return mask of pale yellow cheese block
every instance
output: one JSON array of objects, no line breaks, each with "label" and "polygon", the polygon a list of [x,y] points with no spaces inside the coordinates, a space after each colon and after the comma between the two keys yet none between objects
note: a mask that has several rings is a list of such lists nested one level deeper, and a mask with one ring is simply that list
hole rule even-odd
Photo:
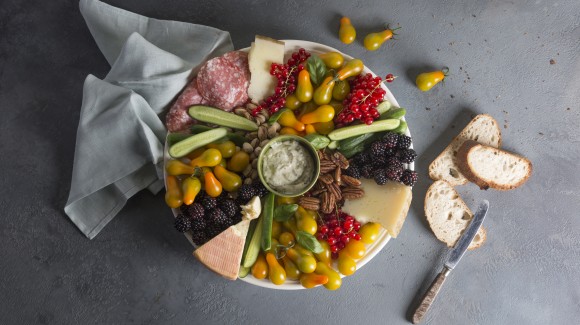
[{"label": "pale yellow cheese block", "polygon": [[261,212],[261,203],[260,198],[256,196],[245,205],[241,206],[242,214],[242,221],[235,225],[231,226],[216,236],[194,251],[193,254],[199,261],[213,271],[228,279],[233,280],[237,279],[246,238],[251,220],[258,218]]},{"label": "pale yellow cheese block", "polygon": [[372,222],[379,223],[392,237],[396,238],[400,231],[406,218],[412,199],[412,192],[410,187],[400,183],[390,181],[384,185],[378,185],[371,179],[361,179],[363,189],[366,192],[362,198],[354,200],[346,200],[342,210],[347,213],[355,217],[359,222],[363,223]]},{"label": "pale yellow cheese block", "polygon": [[248,54],[249,68],[251,75],[250,84],[248,90],[248,94],[251,100],[256,104],[273,94],[278,80],[270,74],[271,63],[277,63],[282,64],[284,60],[285,47],[285,43],[283,42],[266,37],[257,35],[254,42],[252,44]]},{"label": "pale yellow cheese block", "polygon": [[211,270],[219,274],[228,279],[233,280],[237,279],[246,237],[248,231],[250,220],[243,220],[236,225],[231,226],[194,251],[194,256]]}]

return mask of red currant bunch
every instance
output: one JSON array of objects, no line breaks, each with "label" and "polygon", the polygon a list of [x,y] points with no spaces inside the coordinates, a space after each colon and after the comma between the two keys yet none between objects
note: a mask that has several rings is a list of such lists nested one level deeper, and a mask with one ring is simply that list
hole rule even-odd
[{"label": "red currant bunch", "polygon": [[380,87],[380,86],[383,81],[380,77],[373,77],[372,74],[364,74],[356,77],[350,81],[351,92],[346,97],[343,102],[344,109],[338,115],[335,121],[338,125],[348,125],[356,120],[360,120],[369,125],[380,116],[376,108],[383,99],[386,91]]},{"label": "red currant bunch", "polygon": [[272,63],[269,73],[277,79],[277,84],[273,95],[272,95],[260,103],[251,113],[255,116],[264,109],[268,110],[270,114],[274,114],[285,105],[286,97],[291,94],[296,90],[298,73],[305,68],[303,64],[311,55],[304,48],[300,48],[297,52],[294,52],[288,60],[286,64],[282,64]]},{"label": "red currant bunch", "polygon": [[361,238],[360,234],[358,234],[361,225],[354,217],[339,210],[338,212],[325,215],[321,223],[319,224],[316,236],[319,240],[325,240],[329,244],[332,258],[337,260],[339,251],[343,249],[350,240],[360,240]]}]

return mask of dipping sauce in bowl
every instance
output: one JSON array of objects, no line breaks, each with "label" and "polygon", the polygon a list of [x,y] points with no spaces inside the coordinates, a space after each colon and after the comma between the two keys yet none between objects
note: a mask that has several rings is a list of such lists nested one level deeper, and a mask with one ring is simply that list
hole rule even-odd
[{"label": "dipping sauce in bowl", "polygon": [[302,195],[310,189],[316,182],[320,167],[319,159],[316,151],[308,141],[298,136],[285,135],[274,138],[265,146],[260,154],[258,161],[258,170],[260,179],[267,189],[277,195],[290,197]]}]

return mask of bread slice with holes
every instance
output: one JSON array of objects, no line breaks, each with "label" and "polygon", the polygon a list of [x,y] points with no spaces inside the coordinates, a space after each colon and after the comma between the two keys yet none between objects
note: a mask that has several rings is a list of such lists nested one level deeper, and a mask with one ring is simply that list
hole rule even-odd
[{"label": "bread slice with holes", "polygon": [[[431,229],[437,238],[441,241],[447,244],[448,247],[454,247],[473,217],[473,213],[460,197],[459,195],[449,183],[442,180],[440,180],[433,183],[429,188],[426,195],[424,206],[425,214]],[[472,250],[481,247],[486,240],[486,230],[481,226],[468,249]]]},{"label": "bread slice with holes", "polygon": [[501,145],[501,131],[498,123],[494,118],[487,114],[480,114],[475,117],[453,140],[435,160],[429,165],[429,175],[432,180],[444,180],[448,182],[453,186],[466,184],[468,181],[460,171],[456,159],[456,154],[463,143],[467,140],[472,140],[488,146],[499,148]]},{"label": "bread slice with holes", "polygon": [[490,187],[499,190],[509,190],[517,188],[527,181],[531,175],[532,171],[532,163],[526,158],[507,151],[483,145],[474,141],[469,140],[464,142],[458,151],[457,158],[458,165],[463,175],[470,181],[478,185],[481,189],[486,190]]}]

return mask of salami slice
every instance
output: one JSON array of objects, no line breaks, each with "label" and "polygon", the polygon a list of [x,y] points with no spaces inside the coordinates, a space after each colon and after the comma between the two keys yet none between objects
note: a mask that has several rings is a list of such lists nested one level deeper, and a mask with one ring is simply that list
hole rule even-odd
[{"label": "salami slice", "polygon": [[249,70],[246,72],[241,66],[247,69],[247,56],[245,59],[246,63],[244,66],[244,60],[243,55],[237,54],[228,54],[228,56],[223,56],[212,59],[208,61],[201,67],[197,77],[199,93],[213,106],[228,111],[247,102],[248,98],[247,90],[249,85]]},{"label": "salami slice", "polygon": [[231,62],[242,70],[246,79],[249,81],[251,76],[250,73],[248,59],[248,53],[240,51],[233,51],[225,54],[222,56]]},{"label": "salami slice", "polygon": [[193,79],[186,87],[170,109],[166,116],[166,127],[171,132],[181,131],[196,123],[194,119],[190,117],[187,111],[190,106],[200,104],[206,104],[208,103],[199,93],[197,85],[197,80]]}]

